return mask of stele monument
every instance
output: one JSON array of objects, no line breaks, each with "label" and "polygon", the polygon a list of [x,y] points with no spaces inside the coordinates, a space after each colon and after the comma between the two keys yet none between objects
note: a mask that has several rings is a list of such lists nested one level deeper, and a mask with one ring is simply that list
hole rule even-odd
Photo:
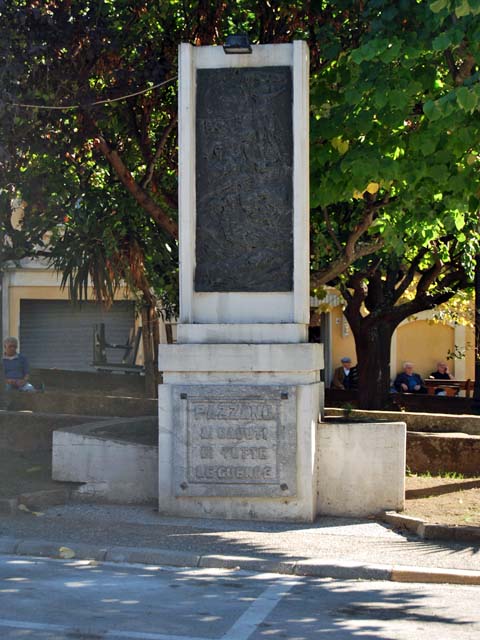
[{"label": "stele monument", "polygon": [[308,343],[309,303],[309,105],[309,55],[306,43],[299,41],[287,44],[253,46],[251,55],[226,55],[222,47],[179,45],[179,197],[180,311],[176,344],[159,346],[159,367],[164,376],[159,389],[159,512],[165,514],[183,516],[276,520],[313,521],[317,510],[316,432],[324,394],[319,372],[323,367],[323,345]]}]

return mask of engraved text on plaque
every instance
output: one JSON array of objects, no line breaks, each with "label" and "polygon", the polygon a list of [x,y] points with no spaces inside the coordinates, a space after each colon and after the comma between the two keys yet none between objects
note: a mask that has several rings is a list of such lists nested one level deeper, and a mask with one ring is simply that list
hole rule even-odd
[{"label": "engraved text on plaque", "polygon": [[176,386],[174,392],[175,415],[179,417],[176,427],[175,451],[176,495],[231,496],[295,496],[296,424],[295,420],[296,400],[295,387],[258,387],[204,386],[197,385],[186,387]]}]

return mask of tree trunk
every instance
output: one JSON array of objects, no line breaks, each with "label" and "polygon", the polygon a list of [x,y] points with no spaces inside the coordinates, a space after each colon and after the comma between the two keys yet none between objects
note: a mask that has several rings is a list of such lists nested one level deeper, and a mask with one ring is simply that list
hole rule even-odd
[{"label": "tree trunk", "polygon": [[142,337],[144,357],[145,377],[145,389],[147,396],[153,398],[157,397],[158,387],[155,352],[154,339],[154,327],[152,322],[152,318],[155,310],[150,306],[143,306],[141,314],[142,318]]},{"label": "tree trunk", "polygon": [[473,399],[472,407],[475,413],[480,413],[480,254],[477,254],[476,258],[475,275],[475,377]]},{"label": "tree trunk", "polygon": [[390,383],[390,350],[392,335],[395,327],[390,325],[380,318],[373,321],[370,317],[367,321],[361,322],[358,327],[352,328],[354,334],[358,364],[359,382],[358,400],[360,409],[383,409],[388,406]]}]

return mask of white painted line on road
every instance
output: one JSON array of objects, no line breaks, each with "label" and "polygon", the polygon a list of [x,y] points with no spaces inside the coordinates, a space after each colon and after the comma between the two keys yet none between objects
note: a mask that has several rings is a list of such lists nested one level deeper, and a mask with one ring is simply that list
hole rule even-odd
[{"label": "white painted line on road", "polygon": [[[279,579],[275,575],[275,582],[262,593],[252,604],[238,619],[228,632],[222,638],[222,640],[247,640],[251,635],[270,613],[280,601],[290,590],[295,585],[300,584],[300,580],[295,580],[284,578]],[[266,577],[264,573],[261,578]]]},{"label": "white painted line on road", "polygon": [[92,628],[86,629],[61,625],[23,621],[5,620],[0,620],[0,628],[4,628],[17,629],[29,631],[41,631],[61,633],[71,635],[74,633],[80,637],[83,635],[87,636],[93,634],[97,634],[99,638],[114,640],[118,639],[133,640],[208,640],[208,638],[197,638],[193,636],[168,635],[164,634],[144,632],[104,630],[100,629],[98,631]]}]

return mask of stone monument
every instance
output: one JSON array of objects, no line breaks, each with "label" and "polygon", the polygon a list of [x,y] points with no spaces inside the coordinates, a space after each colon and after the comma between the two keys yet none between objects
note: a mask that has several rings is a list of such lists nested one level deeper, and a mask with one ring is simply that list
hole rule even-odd
[{"label": "stone monument", "polygon": [[309,317],[308,50],[304,41],[288,44],[253,46],[251,55],[226,55],[221,47],[180,46],[179,141],[180,312],[176,345],[160,345],[159,366],[165,383],[159,386],[159,509],[162,514],[230,518],[313,521],[317,508],[316,433],[324,393],[319,371],[323,368],[323,346],[307,343]]},{"label": "stone monument", "polygon": [[[159,386],[158,494],[160,514],[180,516],[231,518],[311,522],[319,514],[365,516],[387,509],[403,509],[404,497],[406,423],[400,422],[318,421],[323,408],[322,345],[307,343],[309,312],[308,51],[304,42],[289,44],[254,46],[251,55],[226,55],[221,47],[180,46],[179,139],[180,313],[176,344],[159,346],[159,365],[165,383]],[[137,503],[153,496],[156,449],[148,450],[139,442],[120,445],[92,435],[91,425],[82,425],[73,433],[55,433],[53,443],[54,477],[88,484],[89,498]],[[130,466],[124,471],[119,457]]]}]

